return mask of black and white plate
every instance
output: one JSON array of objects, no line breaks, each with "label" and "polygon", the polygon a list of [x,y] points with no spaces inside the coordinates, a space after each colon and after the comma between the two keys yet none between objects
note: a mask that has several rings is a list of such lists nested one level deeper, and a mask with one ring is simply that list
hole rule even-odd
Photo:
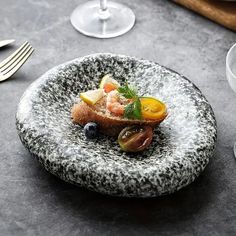
[{"label": "black and white plate", "polygon": [[[24,145],[39,161],[51,173],[66,181],[98,192],[117,196],[140,197],[152,197],[171,193],[191,183],[205,168],[213,154],[216,138],[216,122],[211,106],[196,86],[183,76],[156,63],[145,60],[139,60],[131,57],[109,54],[94,54],[65,63],[50,70],[32,84],[25,92],[19,104],[16,119],[17,129],[21,140]],[[158,98],[167,104],[169,116],[155,131],[154,140],[148,150],[138,154],[126,154],[120,150],[116,140],[102,135],[96,140],[87,140],[81,127],[72,123],[70,114],[71,108],[76,101],[80,92],[97,88],[100,80],[107,73],[113,74],[114,78],[122,83],[126,79],[137,87],[140,95],[150,95]]]}]

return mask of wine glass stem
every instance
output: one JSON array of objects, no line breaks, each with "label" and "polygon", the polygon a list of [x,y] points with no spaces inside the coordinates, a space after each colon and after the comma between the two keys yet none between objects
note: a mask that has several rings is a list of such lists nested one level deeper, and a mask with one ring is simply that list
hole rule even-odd
[{"label": "wine glass stem", "polygon": [[236,159],[236,141],[234,144],[234,153]]},{"label": "wine glass stem", "polygon": [[102,20],[106,20],[110,17],[110,13],[107,7],[107,0],[100,0],[100,5],[99,14],[99,18]]},{"label": "wine glass stem", "polygon": [[100,9],[104,11],[107,10],[107,0],[100,0]]}]

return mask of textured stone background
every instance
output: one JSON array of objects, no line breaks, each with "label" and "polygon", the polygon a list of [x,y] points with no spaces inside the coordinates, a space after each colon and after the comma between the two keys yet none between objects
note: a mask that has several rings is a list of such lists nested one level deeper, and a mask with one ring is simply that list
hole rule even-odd
[{"label": "textured stone background", "polygon": [[[136,13],[137,21],[133,30],[124,36],[113,39],[101,40],[86,37],[76,32],[69,23],[69,16],[76,5],[86,1],[78,0],[0,0],[0,39],[15,38],[16,42],[14,46],[0,50],[0,60],[4,58],[27,39],[36,49],[34,54],[24,67],[11,79],[0,84],[0,235],[143,235],[236,235],[236,165],[232,149],[233,144],[236,139],[236,96],[229,87],[225,77],[225,58],[227,50],[236,40],[236,34],[168,1],[158,0],[118,0],[127,3]],[[167,66],[183,74],[192,80],[204,93],[214,109],[218,123],[218,141],[214,157],[204,172],[195,183],[173,195],[148,200],[112,198],[107,196],[103,196],[65,183],[46,172],[28,153],[21,144],[16,133],[14,116],[19,99],[27,86],[43,73],[52,67],[68,60],[96,52],[110,52],[130,55],[155,61]]]}]

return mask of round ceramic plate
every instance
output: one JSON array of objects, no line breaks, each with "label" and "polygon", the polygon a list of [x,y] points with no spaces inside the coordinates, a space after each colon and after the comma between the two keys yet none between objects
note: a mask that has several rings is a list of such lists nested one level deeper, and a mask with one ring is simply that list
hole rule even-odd
[{"label": "round ceramic plate", "polygon": [[[152,197],[171,193],[191,183],[204,169],[212,156],[216,139],[216,121],[211,107],[197,87],[187,79],[175,72],[157,64],[146,60],[139,60],[131,57],[109,54],[94,54],[65,63],[54,68],[35,81],[26,91],[20,101],[16,117],[17,129],[21,140],[24,145],[39,161],[48,171],[66,181],[98,192],[117,196],[140,197]],[[94,140],[87,140],[83,132],[83,128],[72,123],[70,113],[73,104],[77,101],[80,92],[97,88],[100,80],[107,73],[111,74],[121,83],[126,80],[135,85],[141,95],[150,95],[158,98],[167,104],[169,116],[160,126],[155,129],[153,142],[147,150],[137,154],[128,154],[121,151],[115,139],[102,135]]]}]

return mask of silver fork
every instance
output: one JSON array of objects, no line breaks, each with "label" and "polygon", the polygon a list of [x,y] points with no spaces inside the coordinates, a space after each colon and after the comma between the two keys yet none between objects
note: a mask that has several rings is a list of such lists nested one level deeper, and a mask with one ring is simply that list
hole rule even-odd
[{"label": "silver fork", "polygon": [[0,82],[5,80],[7,79],[17,72],[20,68],[23,65],[33,52],[34,50],[30,44],[26,41],[22,46],[13,53],[7,58],[0,63]]}]

